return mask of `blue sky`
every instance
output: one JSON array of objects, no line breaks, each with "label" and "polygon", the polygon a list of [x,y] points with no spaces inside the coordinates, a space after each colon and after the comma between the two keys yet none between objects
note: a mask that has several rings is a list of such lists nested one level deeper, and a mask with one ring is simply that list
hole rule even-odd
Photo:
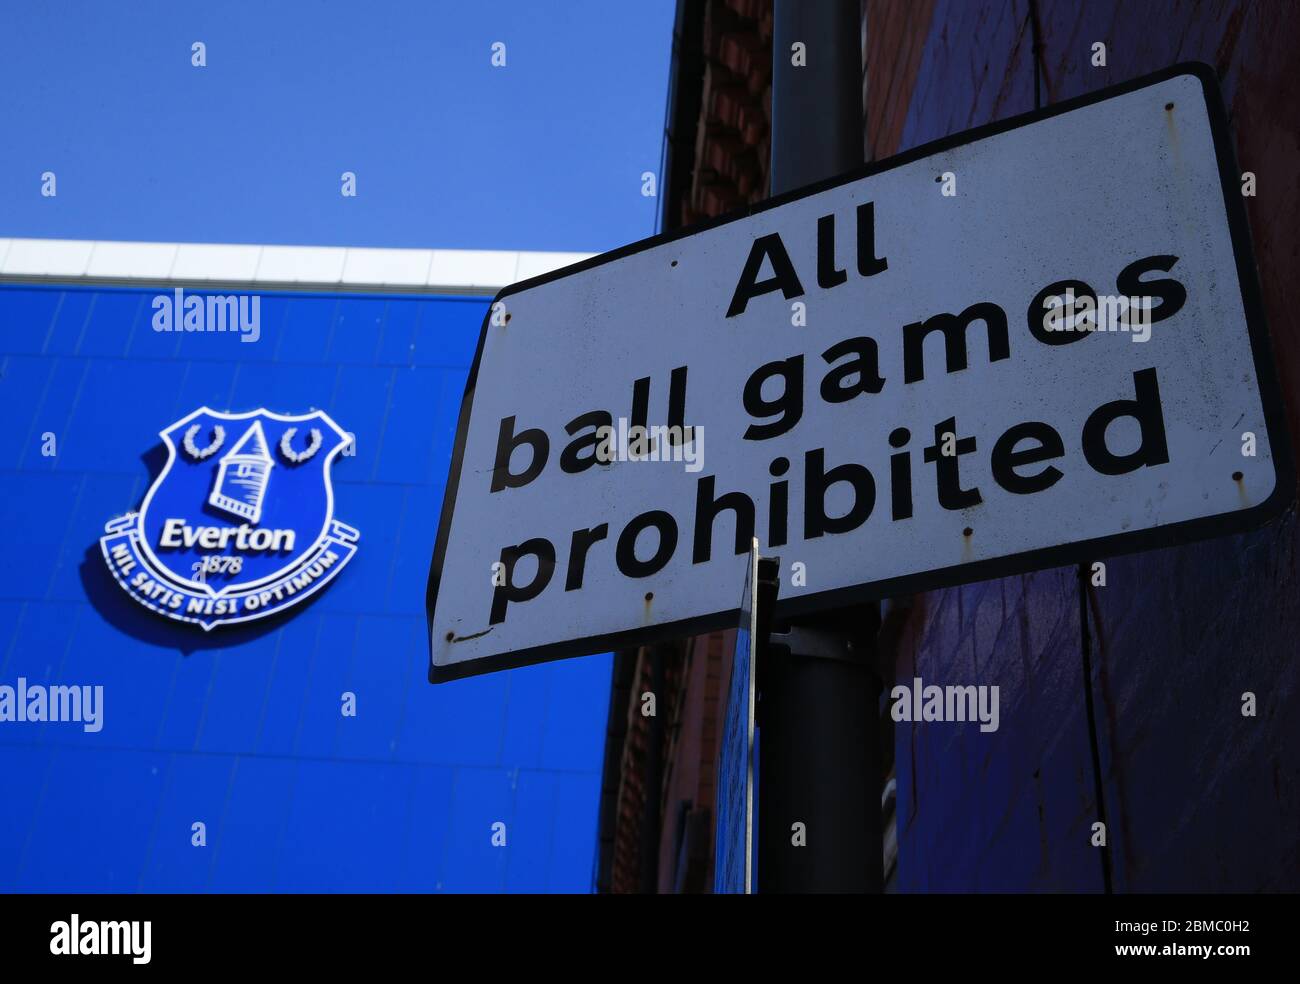
[{"label": "blue sky", "polygon": [[[0,236],[443,248],[601,251],[653,234],[657,200],[641,196],[641,173],[659,166],[674,4],[670,0],[636,3],[595,0],[430,0],[357,4],[333,0],[107,3],[80,1],[46,5],[7,3],[0,24]],[[57,198],[40,196],[41,173],[57,175]],[[340,195],[340,174],[357,174],[357,197]],[[207,67],[191,66],[191,44],[206,44]],[[506,67],[491,66],[492,44],[506,44]]]}]

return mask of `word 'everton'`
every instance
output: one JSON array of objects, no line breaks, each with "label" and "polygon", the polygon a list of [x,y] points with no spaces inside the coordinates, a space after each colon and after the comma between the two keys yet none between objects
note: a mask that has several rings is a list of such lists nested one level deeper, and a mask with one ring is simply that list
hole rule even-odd
[{"label": "word 'everton'", "polygon": [[294,548],[296,533],[293,529],[271,529],[253,528],[247,525],[218,527],[214,526],[190,527],[183,519],[170,518],[165,520],[159,542],[159,548],[182,548],[225,549],[229,546],[241,551],[290,551]]}]

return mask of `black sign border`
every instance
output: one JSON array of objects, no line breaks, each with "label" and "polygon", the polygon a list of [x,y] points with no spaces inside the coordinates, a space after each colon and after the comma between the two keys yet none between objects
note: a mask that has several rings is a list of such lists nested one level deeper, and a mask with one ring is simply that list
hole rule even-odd
[{"label": "black sign border", "polygon": [[1149,75],[924,144],[897,155],[705,222],[645,239],[535,278],[512,284],[497,293],[484,319],[462,402],[453,455],[426,592],[430,653],[429,682],[437,683],[549,661],[609,651],[732,627],[738,614],[736,609],[650,626],[569,640],[441,666],[434,664],[432,630],[445,552],[461,473],[470,414],[492,307],[506,297],[876,174],[882,173],[933,155],[1185,75],[1200,80],[1209,118],[1256,374],[1275,471],[1275,488],[1267,500],[1248,509],[1101,537],[781,600],[776,613],[782,618],[904,594],[909,594],[1202,540],[1254,529],[1278,515],[1291,502],[1295,486],[1291,444],[1268,332],[1247,216],[1240,192],[1240,173],[1219,82],[1213,68],[1202,62],[1183,62]]}]

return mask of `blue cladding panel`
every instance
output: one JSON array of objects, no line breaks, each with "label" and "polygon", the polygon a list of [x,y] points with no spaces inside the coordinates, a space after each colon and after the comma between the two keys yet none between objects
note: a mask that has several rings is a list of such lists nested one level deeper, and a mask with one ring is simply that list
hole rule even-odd
[{"label": "blue cladding panel", "polygon": [[[0,685],[31,683],[104,686],[103,728],[94,734],[73,723],[0,722],[0,890],[173,891],[586,891],[590,885],[609,668],[608,656],[541,666],[433,687],[426,682],[424,589],[462,394],[486,303],[484,299],[263,294],[260,341],[248,344],[232,333],[156,333],[151,325],[153,289],[0,287],[0,519],[6,532],[0,566]],[[356,436],[356,454],[335,464],[336,516],[362,531],[359,551],[334,584],[274,623],[222,627],[210,633],[162,619],[133,602],[110,578],[98,549],[105,522],[137,507],[163,461],[158,431],[201,405],[238,412],[263,407],[286,414],[321,408]],[[356,694],[357,717],[341,716],[342,693]],[[506,845],[491,845],[495,822],[506,823]],[[194,824],[203,824],[207,846],[193,846]],[[55,437],[56,455],[41,453],[45,434]]]}]

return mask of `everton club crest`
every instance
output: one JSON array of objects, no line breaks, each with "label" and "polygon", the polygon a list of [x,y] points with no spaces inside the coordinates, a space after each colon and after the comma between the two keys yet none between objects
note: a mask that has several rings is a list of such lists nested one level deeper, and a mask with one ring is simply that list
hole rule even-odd
[{"label": "everton club crest", "polygon": [[264,618],[297,604],[328,584],[353,556],[360,533],[335,518],[330,468],[336,457],[349,450],[351,439],[324,411],[289,417],[262,409],[246,413],[225,413],[202,407],[159,432],[168,452],[167,462],[145,497],[139,511],[108,522],[101,544],[104,557],[116,580],[135,600],[162,615],[211,629],[217,625]]}]

